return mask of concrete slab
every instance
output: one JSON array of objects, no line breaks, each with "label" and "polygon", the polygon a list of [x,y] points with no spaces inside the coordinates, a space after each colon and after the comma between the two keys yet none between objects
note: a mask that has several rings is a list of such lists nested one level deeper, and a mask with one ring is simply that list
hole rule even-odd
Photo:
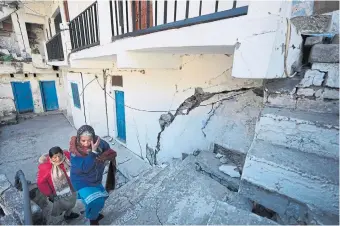
[{"label": "concrete slab", "polygon": [[1,149],[0,168],[0,172],[6,174],[12,184],[16,173],[20,168],[25,173],[26,179],[33,182],[36,181],[36,176],[38,163],[38,159],[42,154],[46,154],[51,147],[55,146],[59,146],[64,149],[68,149],[70,137],[76,134],[76,131],[70,125],[62,114],[57,114],[55,115],[39,116],[26,120],[20,122],[19,124],[1,127],[0,134],[0,145]]},{"label": "concrete slab", "polygon": [[250,212],[245,211],[223,202],[217,201],[215,207],[215,209],[210,218],[207,224],[208,225],[275,225],[278,224],[271,220],[259,216]]}]

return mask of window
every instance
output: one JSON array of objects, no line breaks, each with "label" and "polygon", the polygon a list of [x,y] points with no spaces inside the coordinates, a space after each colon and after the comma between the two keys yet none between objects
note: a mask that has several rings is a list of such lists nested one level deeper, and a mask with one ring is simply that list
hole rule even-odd
[{"label": "window", "polygon": [[73,100],[74,106],[80,109],[81,108],[80,101],[79,93],[78,89],[78,85],[75,83],[71,83],[71,85]]},{"label": "window", "polygon": [[123,81],[122,76],[112,76],[112,86],[116,86],[123,87]]}]

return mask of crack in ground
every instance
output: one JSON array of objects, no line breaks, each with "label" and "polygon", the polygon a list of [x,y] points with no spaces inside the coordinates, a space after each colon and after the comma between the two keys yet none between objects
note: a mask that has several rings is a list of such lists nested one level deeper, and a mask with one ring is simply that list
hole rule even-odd
[{"label": "crack in ground", "polygon": [[118,165],[124,164],[125,163],[131,160],[133,158],[130,158],[126,160],[117,164]]},{"label": "crack in ground", "polygon": [[155,212],[156,210],[156,216],[160,224],[163,225],[163,223],[162,223],[158,214],[158,202],[156,198],[155,203],[156,201],[156,207]]}]

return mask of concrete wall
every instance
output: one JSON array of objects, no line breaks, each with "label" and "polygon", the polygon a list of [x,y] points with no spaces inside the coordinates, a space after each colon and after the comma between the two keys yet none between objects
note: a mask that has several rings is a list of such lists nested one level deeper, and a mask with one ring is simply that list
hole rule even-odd
[{"label": "concrete wall", "polygon": [[39,81],[55,81],[57,92],[58,101],[60,110],[66,110],[67,106],[67,100],[65,97],[64,86],[62,77],[57,78],[55,74],[39,74],[35,77],[31,74],[29,74],[27,79],[23,74],[15,74],[13,79],[9,74],[1,74],[0,77],[0,117],[13,113],[16,111],[13,94],[12,88],[10,83],[12,82],[29,81],[30,82],[33,99],[34,105],[34,113],[40,113],[44,112],[44,110],[42,102],[42,98],[40,90]]},{"label": "concrete wall", "polygon": [[[180,157],[182,153],[190,153],[198,149],[209,149],[213,143],[217,143],[227,148],[243,152],[247,151],[251,143],[256,120],[261,108],[262,98],[251,91],[244,90],[229,93],[225,91],[262,86],[262,80],[237,79],[231,77],[232,56],[220,55],[192,55],[182,57],[181,70],[150,69],[146,70],[121,70],[113,69],[108,72],[107,89],[108,122],[109,136],[117,137],[114,95],[114,90],[123,90],[125,94],[126,133],[127,139],[125,145],[138,155],[144,158],[148,157],[150,162],[154,162],[151,152],[159,151],[157,162],[166,160],[172,157]],[[83,82],[86,87],[85,92],[85,112],[87,123],[94,127],[98,135],[103,136],[107,135],[104,91],[100,88],[104,86],[103,71],[83,73]],[[187,98],[191,97],[199,87],[202,88],[202,100],[199,107],[193,109],[188,115],[176,113],[177,110]],[[73,106],[72,94],[69,87],[69,96],[72,109],[74,123],[77,128],[84,124],[83,94],[81,98],[81,110]],[[177,117],[162,131],[159,121],[162,114],[167,114],[168,110]],[[80,73],[68,73],[67,78],[68,82],[67,86],[70,87],[70,82],[77,82],[80,94],[82,91],[82,85]],[[110,75],[123,75],[123,87],[112,87]],[[235,95],[233,99],[222,101],[218,101]],[[98,78],[98,82],[94,80],[96,74]]]}]

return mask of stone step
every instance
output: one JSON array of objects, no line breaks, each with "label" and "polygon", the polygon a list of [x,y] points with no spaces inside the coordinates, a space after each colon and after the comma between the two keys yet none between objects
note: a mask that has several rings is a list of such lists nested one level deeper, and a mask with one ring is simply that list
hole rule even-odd
[{"label": "stone step", "polygon": [[265,218],[244,210],[237,208],[236,207],[224,202],[218,201],[217,200],[214,210],[209,219],[207,223],[207,225],[276,225],[277,223],[269,219]]},{"label": "stone step", "polygon": [[338,116],[333,114],[321,114],[310,112],[286,109],[274,108],[265,108],[261,114],[261,116],[256,126],[256,133],[255,138],[273,144],[299,150],[305,152],[336,159],[340,158],[338,150],[339,146],[338,136],[339,136]]},{"label": "stone step", "polygon": [[120,188],[112,192],[106,201],[103,213],[106,217],[100,222],[103,223],[110,224],[113,220],[118,218],[123,215],[126,210],[134,206],[136,201],[145,195],[150,189],[154,184],[153,184],[157,177],[162,177],[162,175],[167,173],[169,169],[168,167],[164,168],[165,169],[158,167],[154,167],[148,170],[136,178],[130,181],[126,184]]},{"label": "stone step", "polygon": [[[131,225],[154,224],[158,225],[163,224],[206,224],[214,210],[214,205],[217,200],[222,201],[230,191],[225,187],[208,177],[196,171],[195,166],[196,161],[194,156],[188,156],[179,166],[175,167],[171,166],[160,172],[156,177],[152,178],[153,183],[152,186],[144,187],[148,190],[142,198],[133,200],[132,205],[126,210],[124,214],[115,219],[111,224],[129,224]],[[136,186],[135,190],[144,189],[144,188]],[[113,209],[110,211],[114,212],[117,211]]]},{"label": "stone step", "polygon": [[339,210],[339,206],[338,202],[339,196],[339,155],[338,151],[339,147],[339,136],[338,115],[332,114],[322,114],[288,109],[272,108],[267,107],[262,112],[259,120],[256,126],[256,133],[252,145],[248,152],[244,167],[240,184],[240,193],[248,198],[257,202],[264,206],[277,212],[286,224],[293,224],[301,222],[311,223],[307,217],[309,206],[313,206],[317,209],[331,215],[337,214]]},{"label": "stone step", "polygon": [[323,157],[305,152],[277,145],[275,145],[262,141],[255,141],[248,153],[240,187],[240,193],[249,198],[261,203],[263,197],[249,196],[248,190],[242,188],[243,180],[274,192],[291,198],[302,203],[313,205],[327,212],[338,213],[339,209],[338,199],[339,201],[339,170],[338,161],[332,158]]}]

